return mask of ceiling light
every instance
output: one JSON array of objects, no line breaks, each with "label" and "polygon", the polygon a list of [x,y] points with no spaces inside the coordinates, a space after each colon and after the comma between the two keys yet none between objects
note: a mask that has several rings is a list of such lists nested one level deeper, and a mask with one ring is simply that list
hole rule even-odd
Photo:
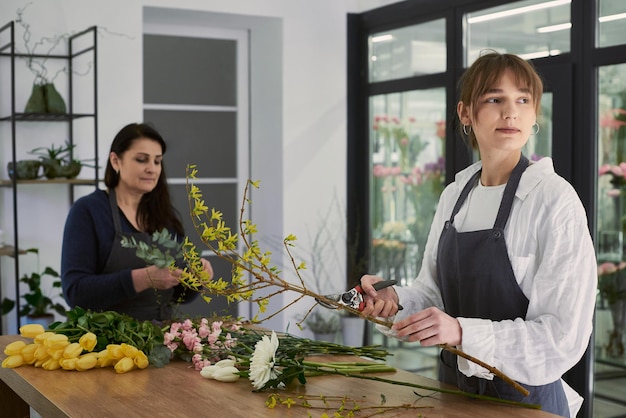
[{"label": "ceiling light", "polygon": [[555,7],[571,3],[571,0],[556,0],[548,2],[502,11],[469,18],[467,20],[469,24],[482,22],[520,14],[527,13],[538,10]]},{"label": "ceiling light", "polygon": [[[572,25],[570,22],[566,23],[540,27],[535,30],[539,33],[546,33],[570,29]],[[626,19],[626,13],[620,13],[618,14],[609,15],[601,17],[598,19],[600,23],[603,23],[617,20]]]},{"label": "ceiling light", "polygon": [[601,17],[597,20],[602,23],[616,20],[625,19],[626,17],[626,13],[618,13],[620,14],[609,15]]},{"label": "ceiling light", "polygon": [[561,50],[555,49],[553,50],[545,51],[541,51],[532,53],[522,54],[518,54],[519,57],[525,60],[527,60],[546,57],[551,56],[559,55],[561,54]]},{"label": "ceiling light", "polygon": [[393,39],[393,36],[390,34],[386,34],[384,35],[374,36],[371,38],[371,42],[373,43],[389,41]]},{"label": "ceiling light", "polygon": [[572,26],[571,22],[567,22],[567,23],[560,24],[541,27],[540,27],[535,30],[539,33],[546,33],[564,30],[570,29]]}]

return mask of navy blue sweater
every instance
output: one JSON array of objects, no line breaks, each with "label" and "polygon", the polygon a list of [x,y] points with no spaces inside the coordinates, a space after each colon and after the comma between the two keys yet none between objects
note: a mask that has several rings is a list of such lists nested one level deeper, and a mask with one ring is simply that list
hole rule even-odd
[{"label": "navy blue sweater", "polygon": [[[107,193],[103,190],[96,190],[90,194],[80,198],[72,205],[67,218],[64,230],[61,265],[62,287],[65,298],[70,307],[79,306],[86,309],[97,310],[105,310],[137,294],[132,283],[131,268],[112,273],[102,274],[112,248],[115,232],[111,210]],[[120,210],[122,232],[137,232]],[[174,295],[178,298],[180,288]]]}]

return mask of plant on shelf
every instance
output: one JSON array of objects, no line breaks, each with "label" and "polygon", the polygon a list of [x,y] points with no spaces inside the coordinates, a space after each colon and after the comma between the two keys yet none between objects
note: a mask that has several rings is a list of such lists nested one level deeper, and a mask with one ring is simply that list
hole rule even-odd
[{"label": "plant on shelf", "polygon": [[[33,83],[31,95],[25,107],[24,113],[66,113],[66,104],[54,85],[54,81],[59,74],[68,70],[64,67],[58,70],[51,76],[48,71],[47,62],[52,51],[59,46],[61,42],[67,40],[71,34],[56,35],[49,37],[44,37],[33,43],[31,43],[32,34],[30,29],[30,25],[24,19],[23,15],[25,10],[31,3],[28,3],[25,7],[18,9],[16,13],[17,17],[15,21],[23,30],[22,38],[24,42],[25,53],[22,57],[25,61],[28,68],[35,76]],[[46,50],[40,53],[40,49]]]},{"label": "plant on shelf", "polygon": [[603,302],[606,302],[610,311],[613,324],[613,328],[610,333],[607,348],[607,354],[611,357],[622,357],[625,352],[623,337],[626,326],[626,277],[624,269],[626,268],[626,262],[623,261],[618,263],[608,262],[601,263],[598,267],[598,290]]},{"label": "plant on shelf", "polygon": [[19,160],[14,163],[13,161],[9,161],[7,165],[7,170],[10,178],[18,180],[31,180],[39,178],[39,173],[41,165],[41,161],[32,159],[28,160]]},{"label": "plant on shelf", "polygon": [[[20,278],[20,282],[28,285],[28,292],[21,295],[24,301],[18,313],[22,317],[26,317],[33,320],[45,318],[53,318],[53,311],[61,315],[65,315],[66,311],[65,307],[54,300],[61,296],[61,292],[54,294],[45,293],[42,287],[42,279],[45,277],[53,278],[52,289],[61,289],[61,282],[59,273],[51,267],[45,267],[42,272],[34,272],[30,274],[25,274]],[[9,313],[15,306],[15,301],[4,297],[1,307],[2,315]],[[34,248],[26,251],[38,254],[38,249]]]},{"label": "plant on shelf", "polygon": [[[347,238],[347,229],[345,225],[345,209],[335,193],[328,208],[319,214],[319,221],[310,237],[310,247],[295,248],[293,252],[298,254],[298,258],[305,260],[310,274],[304,273],[308,287],[321,294],[336,294],[360,284],[360,278],[367,270],[367,263],[366,256],[358,255],[358,236]],[[316,340],[334,341],[336,333],[341,332],[343,344],[360,347],[363,343],[363,333],[365,326],[365,322],[359,315],[342,310],[329,311],[321,307],[316,307],[305,316],[304,327],[314,332]],[[343,259],[343,249],[347,251]]]},{"label": "plant on shelf", "polygon": [[333,310],[325,311],[315,310],[308,315],[305,321],[305,327],[311,330],[315,335],[317,340],[327,338],[333,340],[334,336],[341,328],[341,324],[338,311],[331,311]]},{"label": "plant on shelf", "polygon": [[[25,61],[27,69],[34,75],[31,95],[26,104],[24,112],[38,114],[67,114],[67,107],[61,95],[56,88],[54,82],[58,75],[62,73],[69,73],[80,76],[87,75],[91,70],[94,64],[93,59],[80,65],[74,60],[71,66],[67,65],[62,66],[57,63],[62,62],[54,59],[51,66],[49,61],[51,57],[58,58],[64,54],[52,53],[78,33],[74,31],[42,37],[37,40],[33,39],[33,34],[31,30],[31,26],[24,18],[25,11],[33,2],[29,2],[24,7],[17,9],[15,22],[21,30],[21,38],[23,42],[23,50],[15,52]],[[106,33],[121,36],[125,35],[112,33],[105,28],[94,28],[98,34]]]},{"label": "plant on shelf", "polygon": [[71,144],[66,140],[65,145],[57,147],[53,144],[48,147],[38,147],[33,149],[28,153],[39,156],[43,169],[46,178],[51,179],[60,177],[70,179],[76,178],[80,172],[83,166],[92,167],[94,166],[86,163],[86,160],[79,160],[71,156],[72,152],[77,144]]}]

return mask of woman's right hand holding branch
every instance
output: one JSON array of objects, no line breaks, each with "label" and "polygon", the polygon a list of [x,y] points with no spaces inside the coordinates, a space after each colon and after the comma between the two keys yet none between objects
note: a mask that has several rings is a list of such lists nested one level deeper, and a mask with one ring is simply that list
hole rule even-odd
[{"label": "woman's right hand holding branch", "polygon": [[383,280],[382,278],[371,275],[364,275],[361,279],[361,287],[364,292],[364,296],[365,306],[362,312],[363,315],[377,317],[390,317],[394,315],[398,312],[398,307],[399,301],[398,296],[393,286],[384,288],[377,291],[373,286],[376,283]]},{"label": "woman's right hand holding branch", "polygon": [[171,288],[179,284],[182,271],[180,269],[170,270],[168,267],[164,268],[158,268],[155,266],[150,266],[145,268],[133,270],[132,274],[133,282],[135,289],[138,293],[144,290],[151,288],[163,290]]}]

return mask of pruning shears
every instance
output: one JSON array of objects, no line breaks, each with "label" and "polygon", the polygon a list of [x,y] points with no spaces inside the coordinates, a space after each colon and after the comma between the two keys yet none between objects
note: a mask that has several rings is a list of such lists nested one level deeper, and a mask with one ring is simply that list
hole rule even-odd
[{"label": "pruning shears", "polygon": [[[364,309],[365,304],[363,296],[364,292],[360,284],[345,292],[336,294],[324,295],[324,299],[328,299],[345,306],[361,311]],[[393,285],[398,282],[395,280],[386,280],[377,282],[373,286],[376,291]],[[331,304],[320,298],[316,298],[316,301],[322,306],[329,309],[339,309],[339,306]],[[399,310],[403,309],[402,305],[398,305]]]}]

